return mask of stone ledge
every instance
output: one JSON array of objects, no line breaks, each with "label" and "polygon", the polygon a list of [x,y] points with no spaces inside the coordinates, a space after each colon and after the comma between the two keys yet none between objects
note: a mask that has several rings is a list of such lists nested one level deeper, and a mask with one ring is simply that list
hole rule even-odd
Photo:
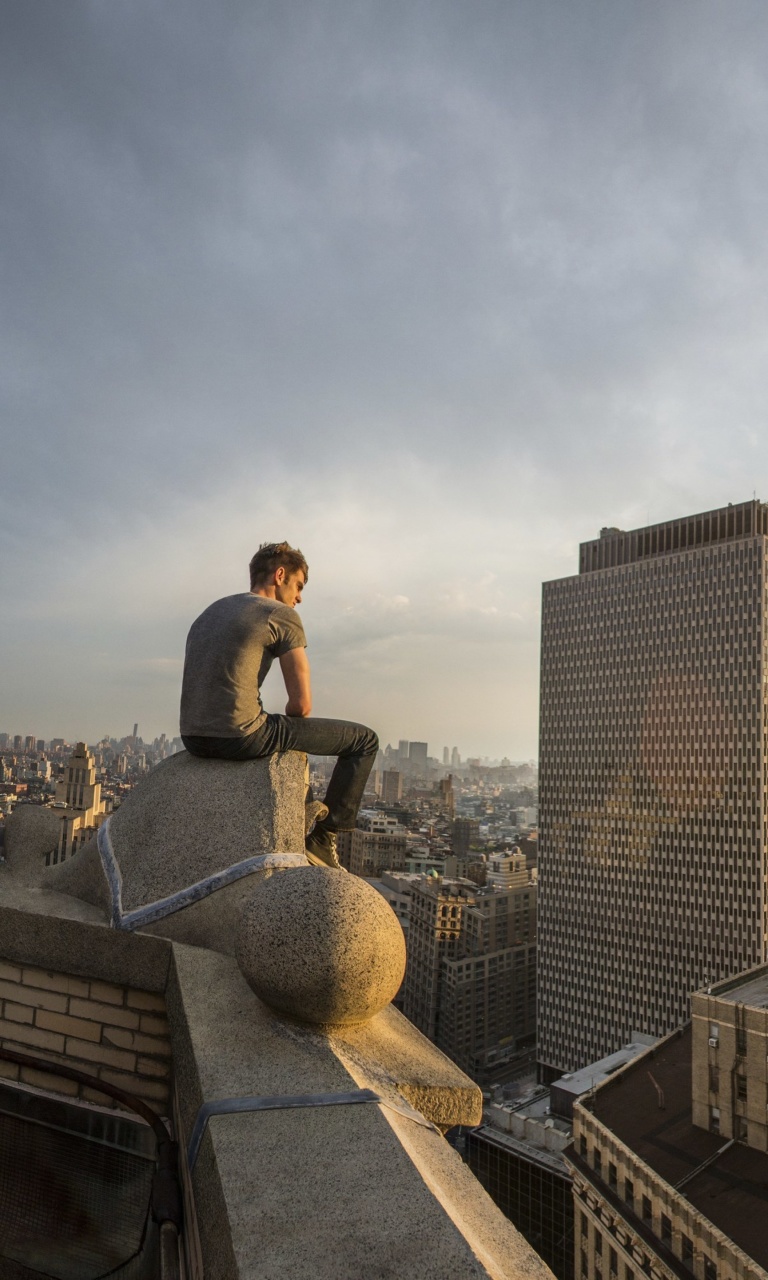
[{"label": "stone ledge", "polygon": [[[355,1280],[368,1275],[395,1280],[446,1280],[450,1277],[551,1278],[549,1270],[504,1217],[454,1151],[437,1132],[376,1104],[212,1116],[190,1179],[196,1204],[201,1251],[206,1269],[215,1261],[216,1280],[318,1279]],[[476,1122],[480,1091],[394,1009],[341,1036],[324,1034],[278,1019],[253,995],[234,962],[222,955],[175,944],[166,1000],[174,1045],[180,1137],[186,1147],[201,1103],[226,1098],[347,1092],[369,1086],[384,1097],[419,1097],[424,1114],[440,1123]]]},{"label": "stone ledge", "polygon": [[[549,1270],[501,1213],[457,1155],[437,1132],[375,1103],[360,1105],[215,1116],[209,1121],[191,1180],[196,1206],[189,1219],[190,1258],[195,1259],[198,1227],[201,1266],[192,1269],[191,1280],[319,1280],[326,1274],[338,1280],[375,1276],[381,1280],[443,1280],[479,1278],[552,1280]],[[201,1103],[230,1097],[343,1092],[369,1086],[385,1098],[405,1097],[438,1125],[475,1122],[479,1103],[477,1088],[392,1008],[365,1026],[330,1035],[279,1019],[255,997],[231,956],[145,934],[109,930],[97,908],[61,894],[28,888],[0,866],[0,960],[166,993],[175,1084],[178,1136],[185,1149]]]}]

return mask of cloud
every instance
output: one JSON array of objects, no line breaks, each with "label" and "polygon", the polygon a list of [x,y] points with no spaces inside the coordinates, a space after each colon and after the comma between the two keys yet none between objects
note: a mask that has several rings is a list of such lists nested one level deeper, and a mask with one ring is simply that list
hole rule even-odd
[{"label": "cloud", "polygon": [[[185,0],[168,10],[142,0],[60,5],[59,0],[9,0],[0,17],[0,143],[6,311],[0,323],[2,601],[12,635],[0,652],[8,716],[78,735],[140,717],[169,732],[174,715],[173,668],[190,619],[214,597],[242,588],[244,564],[262,537],[291,536],[311,558],[305,608],[322,706],[372,718],[394,737],[443,735],[480,753],[534,754],[539,581],[575,571],[579,543],[607,523],[631,527],[758,494],[768,459],[766,420],[768,256],[764,233],[768,161],[763,143],[768,27],[760,0],[564,6],[558,0],[373,6],[325,0],[288,6]],[[110,654],[111,676],[95,654]]]}]

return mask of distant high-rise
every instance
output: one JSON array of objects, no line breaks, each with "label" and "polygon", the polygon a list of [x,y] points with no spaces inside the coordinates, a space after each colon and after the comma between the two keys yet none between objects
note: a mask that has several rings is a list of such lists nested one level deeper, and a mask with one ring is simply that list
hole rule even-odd
[{"label": "distant high-rise", "polygon": [[62,777],[56,785],[56,801],[66,806],[61,814],[61,829],[57,848],[47,859],[54,864],[63,861],[76,852],[81,845],[87,841],[106,818],[105,804],[101,801],[101,786],[96,780],[95,758],[85,744],[81,742],[76,744]]},{"label": "distant high-rise", "polygon": [[384,804],[398,804],[402,797],[402,776],[400,772],[395,770],[384,770],[382,774],[382,789],[381,798]]},{"label": "distant high-rise", "polygon": [[450,765],[450,754],[449,749],[446,745],[443,749],[443,754],[442,758],[444,767]]},{"label": "distant high-rise", "polygon": [[412,766],[421,767],[426,767],[428,754],[428,744],[420,742],[410,742],[409,747],[409,760]]},{"label": "distant high-rise", "polygon": [[480,839],[480,827],[479,820],[470,818],[456,818],[453,823],[452,832],[452,844],[453,852],[458,855],[466,855],[470,849],[479,845]]},{"label": "distant high-rise", "polygon": [[766,836],[768,817],[766,679],[768,675],[768,506],[754,501],[629,532],[609,528],[580,548],[580,575],[544,584],[542,627],[540,820],[539,1055],[544,1074],[572,1070],[623,1045],[633,1031],[662,1036],[688,1018],[689,992],[766,960]]},{"label": "distant high-rise", "polygon": [[451,751],[451,755],[450,762],[452,768],[458,767],[461,763],[461,759],[457,747],[454,746]]},{"label": "distant high-rise", "polygon": [[526,869],[524,856],[518,853],[498,858],[505,863],[506,881],[504,887],[479,888],[465,881],[423,877],[413,885],[409,916],[407,968],[403,991],[403,1008],[406,1016],[465,1070],[477,1077],[504,1065],[525,1044],[532,1042],[535,1033],[536,913],[536,885]]}]

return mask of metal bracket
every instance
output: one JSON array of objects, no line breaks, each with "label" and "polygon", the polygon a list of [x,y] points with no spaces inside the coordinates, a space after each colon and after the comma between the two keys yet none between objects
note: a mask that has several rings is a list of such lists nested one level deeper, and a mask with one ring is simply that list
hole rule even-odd
[{"label": "metal bracket", "polygon": [[204,1134],[210,1118],[217,1115],[273,1110],[357,1104],[374,1102],[394,1111],[443,1137],[439,1129],[403,1100],[396,1102],[385,1099],[370,1089],[362,1089],[348,1092],[264,1097],[250,1096],[209,1101],[202,1104],[195,1120],[188,1147],[187,1160],[190,1173],[195,1166]]}]

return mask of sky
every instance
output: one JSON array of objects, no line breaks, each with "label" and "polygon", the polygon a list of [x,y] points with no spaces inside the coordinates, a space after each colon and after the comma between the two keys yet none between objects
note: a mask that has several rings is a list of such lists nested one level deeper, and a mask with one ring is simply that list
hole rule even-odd
[{"label": "sky", "polygon": [[[260,541],[286,539],[303,550],[311,570],[301,609],[313,674],[315,713],[371,723],[384,743],[410,738],[473,755],[536,757],[541,581],[577,573],[578,545],[607,525],[632,528],[768,494],[768,10],[764,0],[386,0],[174,0],[5,0],[0,10],[0,530],[0,731],[69,738],[176,733],[182,657],[188,625],[213,599],[247,589],[247,563]],[[277,671],[264,689],[269,710],[284,706]]]}]

